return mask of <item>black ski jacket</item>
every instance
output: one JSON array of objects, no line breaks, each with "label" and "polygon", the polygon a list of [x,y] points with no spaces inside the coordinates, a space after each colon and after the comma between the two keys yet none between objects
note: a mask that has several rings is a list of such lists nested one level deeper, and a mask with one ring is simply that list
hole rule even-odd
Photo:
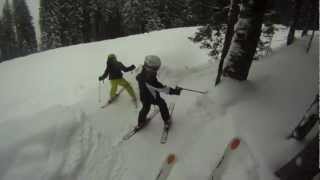
[{"label": "black ski jacket", "polygon": [[128,67],[124,66],[121,62],[117,61],[108,60],[107,62],[107,66],[105,70],[103,76],[102,74],[102,79],[104,79],[108,76],[109,76],[109,80],[118,79],[122,78],[123,76],[122,71],[126,72],[131,71],[136,68],[134,67],[136,66],[132,65]]},{"label": "black ski jacket", "polygon": [[171,88],[166,86],[159,82],[156,76],[156,74],[152,75],[151,75],[144,69],[136,76],[136,80],[137,80],[140,92],[140,99],[142,103],[145,103],[156,104],[159,100],[161,98],[159,92],[163,92],[169,94],[171,94]]}]

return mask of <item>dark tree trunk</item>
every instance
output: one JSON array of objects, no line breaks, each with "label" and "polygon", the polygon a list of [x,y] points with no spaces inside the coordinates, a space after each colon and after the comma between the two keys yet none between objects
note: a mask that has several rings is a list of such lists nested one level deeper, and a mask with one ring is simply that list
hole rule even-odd
[{"label": "dark tree trunk", "polygon": [[287,39],[287,45],[291,45],[292,44],[294,40],[295,32],[298,22],[298,18],[299,20],[302,4],[302,0],[295,0],[294,9],[293,19],[291,24]]},{"label": "dark tree trunk", "polygon": [[230,3],[230,9],[228,15],[228,22],[227,31],[225,37],[223,48],[220,60],[218,72],[216,79],[215,86],[219,84],[220,83],[223,69],[224,60],[226,56],[230,46],[234,32],[234,26],[238,19],[238,17],[240,10],[239,6],[240,0],[231,0]]},{"label": "dark tree trunk", "polygon": [[240,15],[237,23],[235,26],[235,30],[231,44],[226,57],[227,64],[223,72],[224,76],[228,76],[234,79],[242,81],[242,80],[246,80],[249,73],[249,70],[253,60],[254,55],[256,51],[257,46],[261,32],[261,28],[264,16],[266,10],[267,0],[242,0],[242,7],[240,10]]},{"label": "dark tree trunk", "polygon": [[120,12],[116,11],[114,16],[111,16],[106,26],[107,26],[107,30],[106,33],[107,39],[111,39],[119,37],[121,37],[123,34],[121,26],[121,17]]},{"label": "dark tree trunk", "polygon": [[303,30],[301,34],[301,38],[302,37],[307,35],[310,28],[311,28],[313,16],[312,18],[312,1],[310,0],[308,1],[307,1],[305,5],[305,9],[304,12],[306,13],[305,17],[303,21]]},{"label": "dark tree trunk", "polygon": [[308,43],[308,45],[306,51],[308,53],[311,47],[314,36],[315,32],[315,29],[314,31],[313,29],[312,34]]},{"label": "dark tree trunk", "polygon": [[304,27],[304,28],[301,34],[301,37],[303,37],[307,35],[309,30],[307,27]]}]

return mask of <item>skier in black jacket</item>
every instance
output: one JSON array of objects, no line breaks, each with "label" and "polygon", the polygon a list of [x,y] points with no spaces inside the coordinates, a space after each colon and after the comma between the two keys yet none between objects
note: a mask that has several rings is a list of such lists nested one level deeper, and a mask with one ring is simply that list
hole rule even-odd
[{"label": "skier in black jacket", "polygon": [[118,85],[123,86],[127,91],[132,98],[132,99],[136,105],[136,96],[134,91],[132,87],[128,81],[123,78],[123,76],[122,71],[126,72],[131,71],[134,69],[135,69],[135,65],[132,65],[128,67],[126,67],[120,62],[119,62],[114,54],[110,54],[108,57],[107,61],[107,65],[105,70],[102,76],[99,77],[99,81],[103,81],[108,75],[111,84],[110,97],[109,103],[110,102],[112,102],[117,95],[117,93],[116,95]]},{"label": "skier in black jacket", "polygon": [[138,122],[138,128],[143,128],[145,124],[147,119],[147,115],[150,110],[151,105],[156,105],[159,107],[161,115],[165,125],[163,126],[169,130],[171,123],[171,118],[168,109],[167,105],[164,99],[161,97],[159,92],[163,92],[169,94],[180,95],[182,88],[179,87],[173,88],[166,86],[159,82],[157,78],[157,72],[161,66],[161,62],[159,57],[154,55],[146,56],[144,64],[142,70],[136,77],[138,84],[140,92],[140,98],[142,105],[142,107],[139,113]]}]

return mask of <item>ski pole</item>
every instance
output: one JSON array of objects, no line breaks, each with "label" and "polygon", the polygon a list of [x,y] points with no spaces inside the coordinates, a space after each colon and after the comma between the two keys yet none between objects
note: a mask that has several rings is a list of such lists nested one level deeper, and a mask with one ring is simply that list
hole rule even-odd
[{"label": "ski pole", "polygon": [[202,94],[205,94],[209,92],[207,91],[200,91],[191,89],[183,88],[181,86],[182,90],[184,90],[194,92]]},{"label": "ski pole", "polygon": [[98,101],[100,104],[101,100],[101,82],[99,82],[98,93]]}]

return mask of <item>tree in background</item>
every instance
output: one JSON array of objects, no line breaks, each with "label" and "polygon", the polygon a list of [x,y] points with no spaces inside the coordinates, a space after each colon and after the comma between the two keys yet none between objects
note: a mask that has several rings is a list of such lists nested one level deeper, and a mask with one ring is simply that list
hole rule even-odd
[{"label": "tree in background", "polygon": [[228,16],[227,23],[227,27],[226,34],[224,40],[223,48],[221,53],[220,60],[219,64],[218,71],[215,83],[215,86],[218,85],[221,80],[221,76],[222,76],[224,60],[226,56],[230,46],[234,32],[234,26],[238,19],[238,17],[240,10],[239,3],[240,5],[240,0],[231,0],[230,3]]},{"label": "tree in background", "polygon": [[142,33],[144,30],[144,20],[143,8],[143,4],[141,0],[127,0],[124,4],[121,10],[122,20],[123,21],[124,33],[127,35],[131,34],[135,34]]},{"label": "tree in background", "polygon": [[85,41],[83,33],[83,20],[84,14],[82,3],[80,0],[75,1],[69,0],[40,0],[40,17],[41,39],[41,49],[43,50],[81,43]]},{"label": "tree in background", "polygon": [[188,1],[186,0],[177,0],[173,1],[169,0],[160,0],[158,9],[159,11],[159,16],[161,20],[161,21],[165,28],[173,28],[177,27],[188,26],[191,16],[191,11],[188,5]]},{"label": "tree in background", "polygon": [[25,0],[13,0],[13,5],[14,19],[17,37],[18,46],[20,54],[21,55],[25,55],[36,52],[37,50],[37,44],[34,26],[33,26],[32,22],[32,18],[29,11],[27,6]]},{"label": "tree in background", "polygon": [[60,7],[59,0],[40,0],[40,18],[41,40],[41,50],[45,50],[59,47],[63,46],[62,40],[61,25],[59,21],[58,15],[60,12]]},{"label": "tree in background", "polygon": [[84,42],[89,42],[94,41],[97,39],[96,36],[96,28],[94,28],[98,25],[96,25],[95,16],[98,8],[96,2],[96,0],[82,0],[82,6],[83,12],[82,25],[83,25],[81,29],[83,33],[83,36]]},{"label": "tree in background", "polygon": [[308,31],[310,27],[310,23],[312,18],[312,2],[313,1],[309,0],[303,4],[301,11],[305,13],[305,15],[301,17],[302,29],[303,30],[301,34],[301,38],[302,37],[308,34]]},{"label": "tree in background", "polygon": [[210,49],[209,56],[210,56],[216,59],[218,58],[222,50],[223,46],[223,41],[227,28],[226,23],[227,25],[228,11],[228,2],[226,2],[222,0],[216,0],[215,3],[210,6],[212,13],[209,23],[199,28],[197,32],[195,33],[194,37],[190,37],[189,39],[196,43],[201,43],[200,48],[203,48]]},{"label": "tree in background", "polygon": [[210,23],[212,19],[212,15],[214,10],[216,9],[216,5],[215,1],[201,0],[189,0],[188,5],[190,7],[191,15],[190,20],[190,24],[194,26],[195,25],[205,25]]},{"label": "tree in background", "polygon": [[86,42],[88,42],[106,39],[107,23],[106,21],[108,16],[108,13],[111,13],[111,10],[107,8],[106,7],[104,0],[82,0],[83,13],[82,24],[83,24],[82,29],[83,34],[85,43]]},{"label": "tree in background", "polygon": [[0,17],[0,64],[3,60],[3,29],[2,20]]},{"label": "tree in background", "polygon": [[159,9],[160,3],[158,0],[145,0],[143,4],[144,8],[143,10],[144,18],[144,32],[148,32],[156,30],[160,30],[165,28],[165,26],[163,23],[161,18],[160,17],[160,13]]},{"label": "tree in background", "polygon": [[61,42],[63,46],[71,45],[80,43],[84,42],[83,37],[82,26],[83,10],[81,6],[82,5],[80,1],[78,0],[58,0],[57,3],[57,12],[60,12],[56,14],[58,23],[59,23],[58,31],[60,31],[61,38]]},{"label": "tree in background", "polygon": [[159,10],[156,8],[159,7],[159,1],[155,0],[127,0],[123,5],[121,10],[122,20],[122,27],[124,28],[124,32],[126,35],[135,34],[146,32],[149,32],[155,30],[163,29],[164,27],[163,23],[161,22]]},{"label": "tree in background", "polygon": [[256,50],[259,39],[261,32],[261,28],[263,20],[267,5],[267,0],[243,0],[241,4],[240,13],[238,21],[235,26],[235,30],[231,44],[228,52],[226,56],[226,60],[227,64],[223,71],[224,75],[240,81],[247,79],[249,72]]},{"label": "tree in background", "polygon": [[2,32],[3,34],[1,38],[2,44],[2,61],[5,60],[7,60],[18,56],[17,47],[16,45],[17,43],[15,36],[14,25],[13,18],[10,6],[8,0],[6,0],[5,5],[4,3],[3,11],[2,24],[3,28]]},{"label": "tree in background", "polygon": [[272,52],[271,45],[273,37],[277,29],[274,25],[275,19],[275,11],[271,10],[273,9],[268,8],[266,11],[264,18],[264,23],[261,30],[261,34],[260,39],[258,43],[256,52],[254,58],[254,60],[257,60],[263,57],[268,55]]},{"label": "tree in background", "polygon": [[319,29],[319,23],[318,25],[319,19],[319,14],[318,10],[319,4],[319,0],[308,0],[308,1],[304,3],[304,5],[302,9],[303,14],[306,14],[301,18],[302,30],[303,30],[301,34],[302,37],[306,35],[307,35],[309,30],[315,30]]},{"label": "tree in background", "polygon": [[293,43],[295,34],[295,31],[297,27],[299,18],[300,18],[300,14],[303,3],[303,1],[301,0],[294,0],[294,7],[293,18],[291,22],[290,28],[287,38],[287,45],[291,45]]},{"label": "tree in background", "polygon": [[[108,39],[115,38],[123,36],[123,34],[122,19],[120,10],[123,3],[121,0],[102,0],[106,2],[103,2],[104,6],[105,5],[103,9],[100,9],[105,12],[103,13],[105,18],[106,24],[105,38],[103,39]],[[99,7],[102,7],[102,5],[99,5]]]}]

